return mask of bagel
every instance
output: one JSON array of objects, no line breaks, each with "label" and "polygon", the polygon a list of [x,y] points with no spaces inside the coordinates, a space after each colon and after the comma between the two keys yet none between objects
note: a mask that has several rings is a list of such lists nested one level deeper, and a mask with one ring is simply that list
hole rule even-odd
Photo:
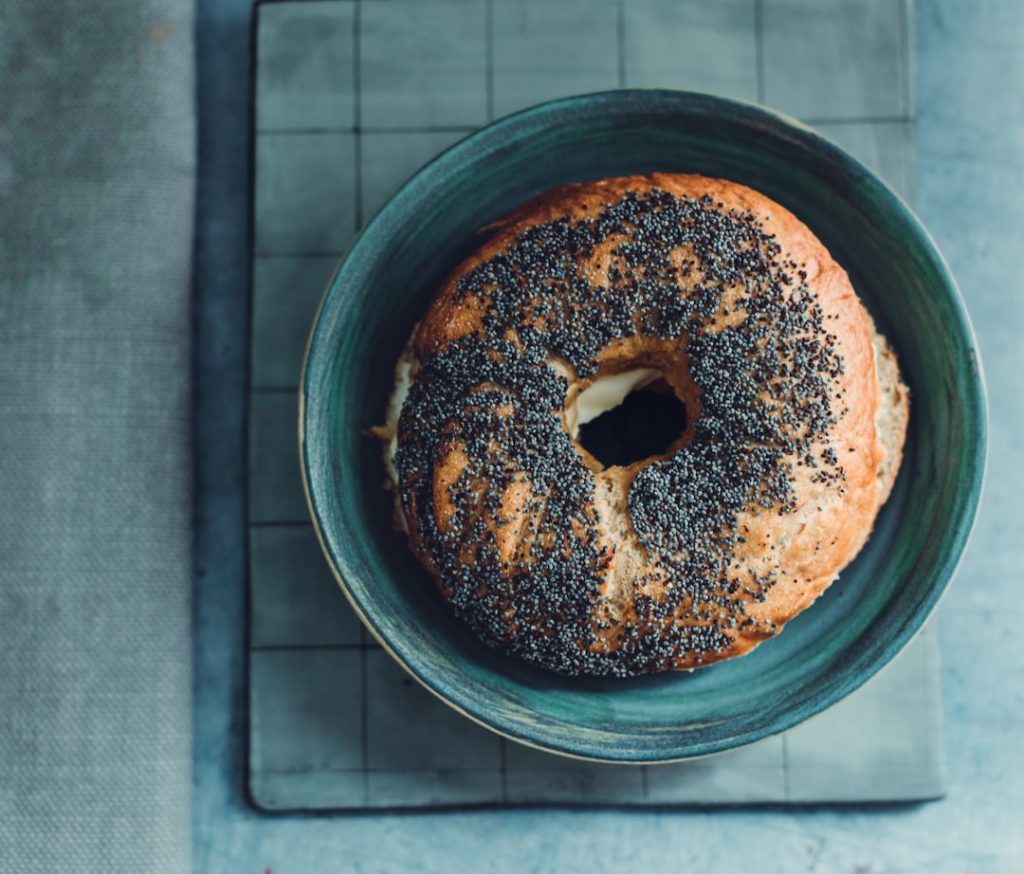
[{"label": "bagel", "polygon": [[[697,175],[653,174],[566,185],[537,197],[486,229],[488,239],[451,274],[415,329],[401,358],[381,437],[398,519],[415,553],[455,612],[488,645],[562,674],[624,676],[701,667],[749,652],[815,601],[863,546],[897,475],[909,412],[909,397],[894,355],[825,246],[790,212],[752,188]],[[605,465],[578,440],[581,426],[637,389],[651,385],[681,401],[686,413],[682,430],[663,451],[627,464]]]}]

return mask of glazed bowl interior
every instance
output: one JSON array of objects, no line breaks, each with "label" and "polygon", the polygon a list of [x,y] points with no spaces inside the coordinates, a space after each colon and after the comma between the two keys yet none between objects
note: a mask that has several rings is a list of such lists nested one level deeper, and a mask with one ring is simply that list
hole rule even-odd
[{"label": "glazed bowl interior", "polygon": [[[781,116],[745,104],[680,92],[622,91],[559,100],[502,120],[460,142],[413,177],[358,236],[331,283],[312,334],[301,391],[300,427],[303,470],[315,525],[341,586],[374,634],[415,677],[458,710],[509,736],[555,752],[603,760],[645,762],[685,758],[722,751],[784,730],[839,701],[883,667],[918,630],[948,583],[967,536],[978,499],[984,456],[984,402],[974,342],[954,282],[929,238],[903,203],[868,170],[819,135]],[[399,350],[449,271],[477,245],[479,229],[535,194],[562,183],[653,171],[700,173],[750,185],[792,210],[829,247],[898,354],[912,400],[909,434],[899,480],[864,551],[820,600],[752,654],[697,671],[623,680],[566,678],[519,662],[485,647],[452,615],[392,524],[379,445],[363,431],[382,420]]]}]

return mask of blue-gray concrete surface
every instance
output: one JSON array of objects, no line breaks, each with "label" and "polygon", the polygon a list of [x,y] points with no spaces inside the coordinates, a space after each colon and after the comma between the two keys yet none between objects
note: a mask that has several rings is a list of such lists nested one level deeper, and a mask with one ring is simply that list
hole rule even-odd
[{"label": "blue-gray concrete surface", "polygon": [[355,816],[264,816],[247,807],[244,792],[244,461],[245,333],[248,293],[249,0],[198,0],[200,179],[197,231],[197,416],[198,462],[194,841],[197,872],[308,874],[335,871],[731,870],[845,872],[1021,872],[1024,866],[1024,643],[1013,608],[1024,577],[1018,533],[1024,474],[1014,455],[1024,417],[1024,327],[1022,273],[1016,260],[1024,238],[1024,4],[1011,0],[920,0],[917,5],[917,207],[958,276],[978,333],[988,379],[991,413],[989,476],[975,534],[955,582],[939,610],[951,793],[942,802],[902,807],[740,809],[723,811],[605,812],[535,810]]}]

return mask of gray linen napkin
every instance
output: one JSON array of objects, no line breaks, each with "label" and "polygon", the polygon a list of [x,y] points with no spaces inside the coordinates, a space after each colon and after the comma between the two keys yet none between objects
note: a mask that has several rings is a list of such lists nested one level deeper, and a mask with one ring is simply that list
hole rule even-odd
[{"label": "gray linen napkin", "polygon": [[182,872],[190,869],[191,639],[190,260],[193,212],[194,158],[192,6],[187,0],[126,0],[98,5],[92,0],[8,0],[0,19],[0,870],[9,872]]}]

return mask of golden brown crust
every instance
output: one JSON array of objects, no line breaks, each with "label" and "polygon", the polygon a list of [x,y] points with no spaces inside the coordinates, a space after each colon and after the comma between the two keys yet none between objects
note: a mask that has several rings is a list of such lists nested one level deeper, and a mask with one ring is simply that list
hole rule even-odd
[{"label": "golden brown crust", "polygon": [[[744,608],[753,621],[730,631],[730,644],[711,652],[690,651],[677,654],[668,666],[678,670],[700,666],[748,652],[816,600],[861,548],[894,481],[906,426],[907,396],[890,350],[881,339],[885,374],[881,393],[873,344],[874,328],[844,272],[810,230],[786,209],[754,190],[732,182],[695,175],[653,174],[562,186],[531,201],[488,228],[494,235],[452,273],[413,336],[414,355],[421,360],[439,353],[459,338],[482,331],[485,302],[459,294],[459,279],[502,252],[530,228],[567,217],[570,222],[593,217],[628,194],[660,190],[682,198],[711,197],[722,209],[753,213],[781,246],[785,257],[799,263],[845,366],[831,386],[831,405],[838,415],[828,443],[839,459],[844,477],[841,488],[818,479],[816,467],[799,464],[792,472],[796,509],[787,513],[748,509],[736,518],[746,542],[736,548],[736,562],[755,573],[777,575],[761,599],[748,597]],[[649,459],[631,466],[604,469],[577,444],[577,450],[595,473],[598,536],[610,555],[594,616],[603,620],[593,648],[612,652],[621,644],[623,627],[637,618],[637,596],[661,599],[671,578],[636,535],[627,505],[630,484]],[[700,410],[700,391],[691,380],[686,337],[670,340],[634,336],[608,344],[597,358],[601,374],[638,366],[655,366],[691,410]],[[504,561],[524,553],[524,543],[545,535],[530,528],[541,519],[531,516],[525,479],[506,488],[500,498],[501,522],[493,526]],[[432,514],[441,530],[456,523],[450,491],[467,464],[464,447],[455,440],[433,462]],[[428,545],[420,541],[416,516],[424,510],[411,493],[406,504],[411,544],[424,565],[437,576]],[[578,262],[579,275],[597,280],[608,272],[614,239]],[[735,288],[724,297],[725,305],[708,326],[713,332],[744,318],[731,305],[741,292]],[[710,622],[683,603],[666,621],[696,627]],[[569,401],[592,382],[565,369],[570,380]],[[693,422],[667,452],[669,456],[692,439]],[[680,289],[685,294],[697,277],[681,278]],[[633,583],[641,575],[645,581],[639,588]]]},{"label": "golden brown crust", "polygon": [[877,429],[885,454],[878,470],[880,485],[879,507],[887,501],[892,491],[900,467],[909,419],[909,391],[901,379],[897,360],[895,354],[885,339],[877,330],[869,317],[875,354],[875,362],[881,398],[878,416],[876,420]]}]

